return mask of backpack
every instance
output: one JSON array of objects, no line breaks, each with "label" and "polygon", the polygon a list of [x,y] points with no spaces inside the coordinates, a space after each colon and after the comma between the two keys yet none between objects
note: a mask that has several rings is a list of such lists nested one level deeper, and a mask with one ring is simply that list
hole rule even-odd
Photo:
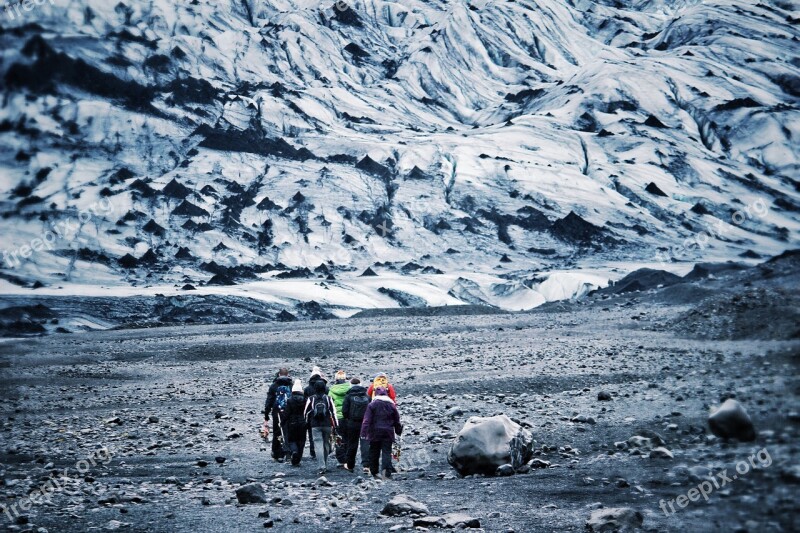
[{"label": "backpack", "polygon": [[315,397],[311,415],[312,415],[312,418],[318,421],[324,421],[330,417],[330,413],[328,403],[328,399],[327,395],[325,396],[319,396]]},{"label": "backpack", "polygon": [[389,386],[388,379],[384,376],[377,376],[373,381],[373,391],[378,388],[380,387],[385,388],[388,390],[388,384]]},{"label": "backpack", "polygon": [[370,401],[369,397],[364,394],[356,395],[351,398],[350,409],[350,419],[355,420],[361,420],[363,419]]},{"label": "backpack", "polygon": [[275,408],[284,413],[289,399],[292,393],[291,388],[285,385],[282,385],[277,388],[276,393]]}]

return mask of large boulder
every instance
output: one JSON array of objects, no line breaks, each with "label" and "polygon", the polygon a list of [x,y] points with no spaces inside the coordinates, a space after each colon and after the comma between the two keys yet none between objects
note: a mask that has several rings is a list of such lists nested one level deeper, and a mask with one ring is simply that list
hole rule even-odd
[{"label": "large boulder", "polygon": [[381,514],[388,516],[396,516],[412,514],[419,515],[426,515],[430,513],[426,505],[405,494],[398,494],[385,504]]},{"label": "large boulder", "polygon": [[448,461],[461,475],[480,474],[491,475],[496,473],[498,467],[510,463],[516,468],[526,463],[532,456],[533,439],[530,433],[505,415],[499,415],[491,417],[470,417],[455,439],[448,454]]},{"label": "large boulder", "polygon": [[738,401],[729,398],[710,414],[708,421],[712,433],[718,437],[728,439],[733,438],[742,441],[753,441],[756,437],[756,433],[752,421],[744,408]]},{"label": "large boulder", "polygon": [[631,508],[625,508],[612,508],[600,509],[593,511],[589,519],[586,523],[587,530],[593,533],[622,533],[633,532],[641,528],[643,521],[643,514]]},{"label": "large boulder", "polygon": [[236,489],[236,495],[237,499],[240,504],[250,504],[267,503],[266,496],[263,487],[260,483],[248,483],[250,484],[243,485]]}]

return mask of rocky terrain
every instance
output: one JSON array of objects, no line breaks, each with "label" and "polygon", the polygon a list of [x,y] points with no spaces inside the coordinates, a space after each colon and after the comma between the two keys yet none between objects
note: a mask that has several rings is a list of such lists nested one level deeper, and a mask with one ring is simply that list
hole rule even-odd
[{"label": "rocky terrain", "polygon": [[[626,291],[623,282],[578,301],[547,304],[527,313],[383,316],[275,324],[185,326],[55,335],[0,343],[2,504],[9,509],[50,479],[58,479],[62,490],[3,524],[10,530],[242,531],[269,528],[290,531],[380,531],[461,524],[478,525],[486,531],[581,531],[614,521],[646,531],[794,531],[800,526],[797,498],[800,407],[797,320],[799,255],[790,252],[749,270],[712,268],[716,274],[684,283],[645,288],[647,280],[664,278],[644,272],[630,278],[641,290]],[[305,381],[313,363],[330,373],[339,367],[364,378],[384,369],[395,386],[405,429],[399,472],[390,482],[374,482],[336,468],[320,480],[307,457],[298,469],[273,462],[258,432],[266,388],[277,367],[285,365]],[[506,414],[534,438],[532,459],[510,475],[461,477],[446,461],[452,442],[470,416]],[[709,432],[709,409],[733,397],[748,411],[757,433],[754,441],[725,440]],[[705,480],[725,472],[732,480],[672,514],[659,506],[686,494]],[[752,465],[745,474],[732,478],[741,462]]]}]

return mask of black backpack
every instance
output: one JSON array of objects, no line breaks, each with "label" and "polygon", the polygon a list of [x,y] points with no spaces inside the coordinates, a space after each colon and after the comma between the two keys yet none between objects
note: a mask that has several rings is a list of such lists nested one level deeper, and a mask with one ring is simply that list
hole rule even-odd
[{"label": "black backpack", "polygon": [[350,419],[355,420],[362,420],[364,417],[370,401],[369,397],[365,394],[358,395],[354,395],[350,401]]},{"label": "black backpack", "polygon": [[311,414],[313,419],[317,421],[322,421],[327,420],[330,416],[330,412],[328,404],[328,398],[325,394],[325,396],[315,396]]}]

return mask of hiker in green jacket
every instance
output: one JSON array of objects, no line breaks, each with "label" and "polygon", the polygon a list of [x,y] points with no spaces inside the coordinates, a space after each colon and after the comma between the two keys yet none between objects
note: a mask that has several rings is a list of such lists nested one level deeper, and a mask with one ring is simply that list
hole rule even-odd
[{"label": "hiker in green jacket", "polygon": [[344,466],[346,462],[347,447],[345,426],[343,423],[343,415],[342,408],[345,396],[351,387],[344,370],[336,371],[334,384],[329,388],[329,395],[333,401],[335,407],[337,420],[339,421],[336,443],[335,454],[340,467]]}]

